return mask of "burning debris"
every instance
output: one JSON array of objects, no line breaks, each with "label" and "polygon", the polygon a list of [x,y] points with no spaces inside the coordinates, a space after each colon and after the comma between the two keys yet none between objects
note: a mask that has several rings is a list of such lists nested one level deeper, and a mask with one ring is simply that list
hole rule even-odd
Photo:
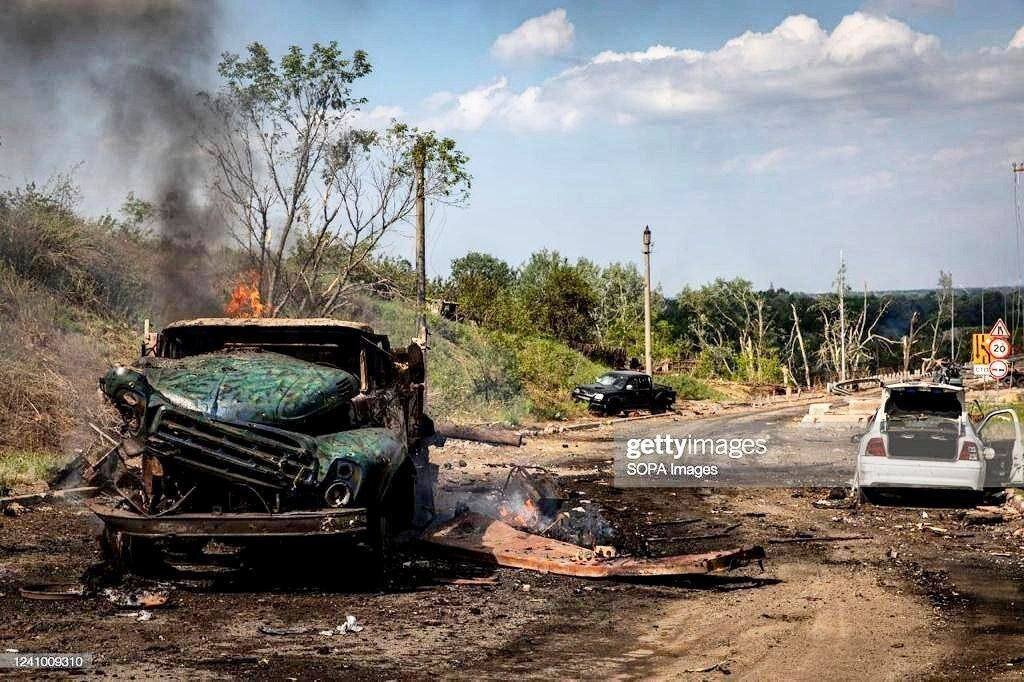
[{"label": "burning debris", "polygon": [[589,504],[566,508],[567,497],[562,494],[554,477],[549,471],[540,468],[516,465],[511,468],[501,492],[501,500],[497,509],[497,518],[518,529],[590,548],[614,544],[618,538],[617,530],[605,520],[597,508]]},{"label": "burning debris", "polygon": [[550,573],[594,578],[660,576],[702,574],[733,569],[753,561],[761,561],[765,555],[762,548],[754,546],[707,553],[644,558],[621,555],[615,546],[621,540],[619,531],[604,518],[597,507],[582,499],[577,506],[570,506],[569,498],[561,490],[554,475],[543,468],[513,465],[500,491],[491,496],[476,495],[461,501],[452,516],[432,529],[424,538],[427,543],[468,559],[496,565],[527,569]]},{"label": "burning debris", "polygon": [[262,302],[259,287],[259,275],[257,271],[248,271],[240,276],[230,292],[228,301],[225,306],[224,311],[225,315],[230,318],[261,318],[267,314],[267,306]]}]

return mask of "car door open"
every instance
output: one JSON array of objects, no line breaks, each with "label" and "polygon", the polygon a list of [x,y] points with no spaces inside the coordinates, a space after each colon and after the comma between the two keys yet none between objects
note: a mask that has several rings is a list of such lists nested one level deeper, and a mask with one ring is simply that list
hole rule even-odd
[{"label": "car door open", "polygon": [[1020,419],[1013,409],[1000,409],[987,414],[981,422],[977,430],[985,446],[987,463],[986,474],[986,487],[999,487],[1024,483],[1024,444],[1022,438]]}]

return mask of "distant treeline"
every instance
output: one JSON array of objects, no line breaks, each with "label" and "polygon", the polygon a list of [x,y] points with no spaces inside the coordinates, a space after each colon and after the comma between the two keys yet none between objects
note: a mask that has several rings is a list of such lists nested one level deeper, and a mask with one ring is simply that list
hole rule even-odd
[{"label": "distant treeline", "polygon": [[[1013,288],[954,290],[949,275],[939,272],[934,290],[866,292],[844,287],[841,316],[838,284],[832,293],[808,294],[777,288],[758,290],[745,279],[720,280],[667,295],[661,291],[654,292],[653,339],[655,361],[688,366],[697,374],[754,383],[778,383],[787,375],[798,384],[834,379],[841,374],[845,344],[846,373],[850,376],[884,370],[915,369],[950,356],[950,297],[955,318],[954,348],[959,362],[970,359],[970,333],[985,330],[1000,316],[1013,328],[1020,325],[1021,298]],[[452,262],[450,277],[434,279],[429,289],[431,297],[456,302],[459,317],[487,328],[554,338],[579,348],[623,348],[630,357],[643,356],[643,278],[635,263],[614,263],[603,267],[584,258],[573,262],[556,252],[541,250],[517,267],[485,253],[472,252]],[[412,298],[415,282],[411,266],[403,260],[378,261],[366,283],[387,281],[379,293]],[[846,280],[842,271],[835,281]]]}]

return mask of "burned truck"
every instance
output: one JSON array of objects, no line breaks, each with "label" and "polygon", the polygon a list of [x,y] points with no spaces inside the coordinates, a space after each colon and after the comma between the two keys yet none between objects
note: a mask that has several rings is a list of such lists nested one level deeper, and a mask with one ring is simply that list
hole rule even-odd
[{"label": "burned truck", "polygon": [[91,508],[105,524],[100,542],[107,557],[132,571],[172,547],[174,551],[196,550],[210,540],[240,544],[261,539],[354,537],[373,548],[375,557],[384,560],[395,537],[415,523],[414,515],[430,507],[427,453],[435,429],[424,412],[424,363],[419,345],[391,349],[388,338],[361,324],[330,319],[256,319],[208,318],[172,323],[143,343],[141,356],[135,366],[114,366],[100,381],[101,391],[120,414],[122,442],[108,458],[115,460],[107,478],[113,501],[93,502]]}]

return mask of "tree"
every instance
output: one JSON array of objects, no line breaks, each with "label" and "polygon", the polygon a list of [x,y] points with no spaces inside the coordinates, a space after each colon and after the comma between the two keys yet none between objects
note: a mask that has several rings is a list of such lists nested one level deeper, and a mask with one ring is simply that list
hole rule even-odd
[{"label": "tree", "polygon": [[366,100],[352,96],[352,84],[372,71],[367,55],[359,49],[347,58],[334,41],[326,45],[315,43],[308,53],[294,45],[276,63],[262,44],[249,44],[247,58],[225,53],[218,70],[225,82],[217,94],[204,96],[212,116],[201,134],[201,145],[213,160],[217,173],[213,186],[236,225],[233,236],[247,255],[256,274],[262,301],[272,317],[286,310],[299,314],[331,315],[354,289],[366,284],[355,274],[364,271],[386,233],[412,213],[416,197],[412,169],[417,159],[425,163],[424,195],[431,201],[457,203],[465,199],[470,179],[464,168],[468,160],[451,139],[396,123],[383,132],[352,129],[350,116]]},{"label": "tree", "polygon": [[888,309],[891,302],[887,299],[877,303],[874,316],[870,314],[870,300],[866,285],[859,311],[847,309],[849,304],[844,294],[841,303],[839,295],[823,297],[818,306],[822,322],[821,343],[818,350],[818,361],[820,366],[835,377],[856,377],[871,358],[871,350],[877,350],[878,344],[892,344],[896,342],[876,332],[876,328]]},{"label": "tree", "polygon": [[719,279],[696,290],[686,289],[680,295],[681,306],[687,309],[693,319],[692,326],[700,352],[700,359],[705,371],[757,383],[773,382],[779,378],[780,364],[774,340],[775,333],[773,317],[763,292],[755,292],[750,282],[738,278],[733,280]]},{"label": "tree", "polygon": [[467,319],[486,326],[493,326],[498,314],[498,305],[503,293],[515,283],[516,275],[512,268],[505,262],[490,255],[478,252],[471,252],[452,261],[449,282],[450,295],[458,302],[460,314]]},{"label": "tree", "polygon": [[569,264],[567,260],[554,251],[543,250],[533,254],[521,270],[516,295],[519,305],[536,331],[572,344],[578,344],[591,341],[593,337],[593,317],[597,302],[597,295],[582,269]]}]

